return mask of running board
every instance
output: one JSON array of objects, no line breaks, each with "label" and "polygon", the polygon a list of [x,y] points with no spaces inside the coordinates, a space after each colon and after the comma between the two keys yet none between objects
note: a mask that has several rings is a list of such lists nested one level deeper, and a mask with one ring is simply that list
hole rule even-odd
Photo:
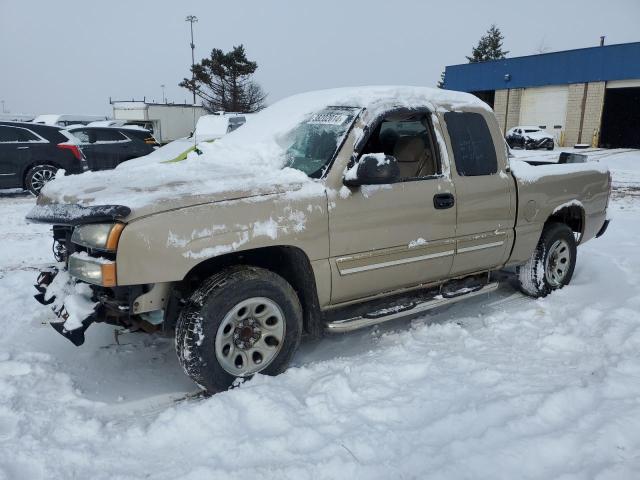
[{"label": "running board", "polygon": [[381,309],[364,315],[346,319],[329,322],[325,325],[325,330],[330,333],[343,333],[378,324],[388,321],[408,316],[422,313],[442,306],[449,305],[468,298],[495,291],[499,287],[499,282],[492,282],[478,289],[465,293],[449,297],[445,297],[438,295],[429,300],[406,304],[385,309]]}]

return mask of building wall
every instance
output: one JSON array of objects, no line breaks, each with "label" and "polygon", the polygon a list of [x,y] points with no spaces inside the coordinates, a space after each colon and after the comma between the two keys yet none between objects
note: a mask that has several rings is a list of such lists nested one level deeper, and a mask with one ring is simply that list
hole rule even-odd
[{"label": "building wall", "polygon": [[495,91],[494,106],[494,110],[500,127],[503,133],[515,126],[519,124],[521,101],[523,89],[504,89]]},{"label": "building wall", "polygon": [[496,90],[494,100],[494,111],[498,121],[500,128],[503,133],[505,132],[506,111],[507,101],[507,89],[501,90]]},{"label": "building wall", "polygon": [[506,126],[505,130],[508,130],[513,127],[519,125],[522,94],[524,89],[510,89],[508,109],[506,120]]},{"label": "building wall", "polygon": [[578,142],[592,144],[594,134],[599,135],[604,102],[605,88],[605,82],[591,82],[587,84],[587,90],[582,131]]},{"label": "building wall", "polygon": [[571,146],[577,143],[580,135],[580,124],[582,116],[582,105],[584,98],[586,84],[582,83],[578,83],[569,85],[568,101],[567,108],[567,115],[565,125],[563,146]]}]

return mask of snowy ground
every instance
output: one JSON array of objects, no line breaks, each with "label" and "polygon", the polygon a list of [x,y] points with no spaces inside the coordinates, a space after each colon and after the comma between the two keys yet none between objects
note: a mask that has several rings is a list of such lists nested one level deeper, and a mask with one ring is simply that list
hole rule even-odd
[{"label": "snowy ground", "polygon": [[49,313],[31,299],[35,265],[51,261],[48,227],[25,224],[23,218],[34,200],[19,193],[0,194],[0,292],[2,302],[0,350],[0,479],[79,479],[348,478],[625,479],[640,478],[640,151],[592,151],[613,170],[615,191],[609,214],[614,218],[607,235],[581,247],[572,285],[538,302],[522,296],[506,284],[493,294],[468,301],[421,319],[305,343],[290,370],[276,378],[258,377],[234,390],[207,398],[173,402],[196,389],[177,366],[171,339],[138,334],[125,335],[117,346],[111,326],[93,325],[82,348],[74,347],[44,323]]}]

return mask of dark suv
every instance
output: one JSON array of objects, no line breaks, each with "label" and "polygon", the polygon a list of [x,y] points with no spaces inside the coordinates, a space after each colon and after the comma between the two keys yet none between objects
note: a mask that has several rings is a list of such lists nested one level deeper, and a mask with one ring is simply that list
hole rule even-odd
[{"label": "dark suv", "polygon": [[86,161],[73,136],[60,127],[39,124],[18,122],[0,122],[0,188],[23,188],[37,195],[47,181],[52,179],[58,169],[63,168],[67,174],[81,173],[88,169]]},{"label": "dark suv", "polygon": [[124,161],[146,155],[152,152],[158,144],[150,132],[141,128],[131,127],[86,127],[69,128],[69,132],[79,140],[81,148],[87,160],[90,170],[101,170],[112,169]]}]

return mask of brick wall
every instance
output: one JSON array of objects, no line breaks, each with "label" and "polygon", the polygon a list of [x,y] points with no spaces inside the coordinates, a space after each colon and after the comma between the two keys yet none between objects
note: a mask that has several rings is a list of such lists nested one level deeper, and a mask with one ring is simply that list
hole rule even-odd
[{"label": "brick wall", "polygon": [[582,134],[580,140],[581,143],[591,144],[594,133],[599,133],[601,122],[604,101],[605,89],[605,82],[590,82],[588,85],[583,122]]},{"label": "brick wall", "polygon": [[[521,100],[523,89],[503,89],[495,91],[494,106],[494,110],[500,127],[503,133],[507,130],[519,124]],[[507,100],[508,102],[508,112],[507,109]]]},{"label": "brick wall", "polygon": [[564,145],[560,146],[572,146],[578,143],[582,113],[582,105],[586,84],[583,83],[569,84],[567,107],[566,119],[564,127]]},{"label": "brick wall", "polygon": [[498,121],[501,130],[504,134],[505,128],[506,113],[507,93],[507,89],[501,90],[496,90],[494,100],[494,111]]},{"label": "brick wall", "polygon": [[523,91],[525,89],[511,89],[510,92],[508,109],[506,121],[506,130],[507,130],[515,126],[519,125],[520,117],[521,100]]}]

